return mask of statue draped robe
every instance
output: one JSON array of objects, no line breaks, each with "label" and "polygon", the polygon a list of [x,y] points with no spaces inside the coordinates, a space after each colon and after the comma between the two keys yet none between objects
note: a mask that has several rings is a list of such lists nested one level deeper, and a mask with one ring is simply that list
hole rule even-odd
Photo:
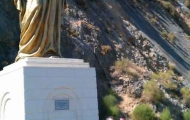
[{"label": "statue draped robe", "polygon": [[61,28],[62,16],[64,8],[66,8],[66,0],[14,0],[14,2],[17,8],[20,12],[20,21],[21,33],[20,38],[19,49],[18,54],[15,60],[16,61],[23,58],[28,57],[40,57],[61,56],[60,49],[60,40]]}]

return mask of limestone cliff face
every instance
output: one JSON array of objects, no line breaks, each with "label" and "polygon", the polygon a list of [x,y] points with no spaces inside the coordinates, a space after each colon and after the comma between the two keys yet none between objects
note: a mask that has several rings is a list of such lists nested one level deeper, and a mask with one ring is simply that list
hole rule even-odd
[{"label": "limestone cliff face", "polygon": [[20,31],[19,26],[18,11],[16,9],[13,4],[13,0],[8,0],[10,1],[5,0],[1,0],[0,3],[0,62],[0,69],[2,69],[2,67],[13,62],[15,57],[17,53],[19,39],[19,35]]},{"label": "limestone cliff face", "polygon": [[[159,18],[155,25],[148,21],[146,17],[148,15],[142,10],[146,10],[148,8],[137,7],[129,0],[128,2],[117,0],[68,0],[68,7],[65,11],[64,19],[62,25],[61,47],[62,55],[66,58],[76,58],[83,59],[87,62],[89,62],[91,66],[96,68],[98,85],[98,93],[100,100],[110,86],[110,82],[112,78],[110,74],[110,68],[114,63],[117,59],[118,60],[125,58],[129,59],[133,61],[138,65],[144,66],[147,71],[166,71],[168,68],[168,59],[173,60],[181,66],[186,65],[186,61],[183,61],[182,57],[173,51],[171,47],[173,43],[166,42],[161,36],[160,26],[156,25],[162,25],[162,23],[157,23],[158,21],[163,22],[163,19],[170,19],[166,16]],[[13,4],[13,0],[1,0],[0,3],[0,64],[1,70],[3,66],[4,66],[13,62],[17,52],[18,48],[19,37],[20,31],[19,27],[18,12]],[[161,14],[160,11],[151,10],[151,6],[148,12],[153,13]],[[147,1],[147,5],[148,4],[153,7],[155,4]],[[173,30],[172,27],[165,29]],[[187,64],[185,68],[189,69]],[[164,28],[164,23],[162,27]]]}]

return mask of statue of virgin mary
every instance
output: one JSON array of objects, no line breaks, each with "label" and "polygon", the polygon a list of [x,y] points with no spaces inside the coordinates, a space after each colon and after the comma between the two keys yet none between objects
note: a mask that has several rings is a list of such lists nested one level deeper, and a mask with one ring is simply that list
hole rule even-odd
[{"label": "statue of virgin mary", "polygon": [[55,56],[59,57],[61,56],[60,49],[60,44],[61,24],[63,15],[63,11],[66,7],[66,0],[14,0],[14,2],[17,8],[20,12],[20,21],[21,33],[20,38],[19,49],[18,54],[15,60],[16,61],[17,61],[26,57],[48,57]]}]

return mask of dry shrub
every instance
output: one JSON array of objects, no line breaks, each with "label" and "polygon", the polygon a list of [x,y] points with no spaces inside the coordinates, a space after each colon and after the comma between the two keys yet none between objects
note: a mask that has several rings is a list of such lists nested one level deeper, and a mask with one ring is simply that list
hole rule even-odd
[{"label": "dry shrub", "polygon": [[176,14],[176,12],[175,7],[170,3],[172,2],[166,1],[161,1],[161,3],[166,10],[173,16],[177,15]]},{"label": "dry shrub", "polygon": [[167,38],[167,33],[168,35],[167,31],[163,30],[165,31],[162,31],[161,35],[165,38]]},{"label": "dry shrub", "polygon": [[146,82],[143,87],[144,87],[143,93],[141,99],[141,101],[145,102],[158,103],[164,99],[165,97],[164,98],[164,93],[160,90],[156,82],[152,80],[147,82]]},{"label": "dry shrub", "polygon": [[157,22],[157,18],[155,17],[153,18],[151,18],[151,22],[152,24],[156,24]]},{"label": "dry shrub", "polygon": [[173,90],[177,89],[177,85],[176,84],[172,82],[172,78],[174,74],[172,70],[169,70],[166,72],[153,73],[151,77],[152,77],[152,79],[158,80],[164,87],[168,89]]},{"label": "dry shrub", "polygon": [[188,105],[186,106],[190,107],[190,89],[189,89],[185,87],[183,87],[180,91],[182,95],[183,99],[183,101]]},{"label": "dry shrub", "polygon": [[188,35],[185,37],[189,40],[190,40],[190,36]]},{"label": "dry shrub", "polygon": [[169,65],[169,69],[174,71],[175,69],[176,71],[176,65],[175,64],[170,62]]},{"label": "dry shrub", "polygon": [[186,7],[190,7],[190,0],[185,0],[185,3],[184,3]]},{"label": "dry shrub", "polygon": [[111,46],[107,45],[102,45],[101,48],[101,53],[104,55],[111,51]]},{"label": "dry shrub", "polygon": [[144,72],[142,68],[138,66],[131,61],[127,59],[123,59],[123,60],[116,61],[114,66],[111,67],[112,72],[113,70],[112,77],[114,77],[118,78],[122,76],[126,76],[126,75],[131,78],[136,77],[137,77]]},{"label": "dry shrub", "polygon": [[167,37],[168,40],[172,42],[177,38],[175,36],[174,33],[169,33]]}]

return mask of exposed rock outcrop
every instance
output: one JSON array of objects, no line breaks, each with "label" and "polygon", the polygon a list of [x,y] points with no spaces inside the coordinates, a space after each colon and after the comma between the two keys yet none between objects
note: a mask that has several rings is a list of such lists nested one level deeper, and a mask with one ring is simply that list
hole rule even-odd
[{"label": "exposed rock outcrop", "polygon": [[[150,73],[153,72],[163,71],[163,72],[168,70],[168,60],[164,54],[162,49],[160,49],[161,45],[157,47],[157,43],[152,39],[155,39],[146,32],[154,33],[153,35],[159,36],[161,42],[164,40],[160,38],[160,33],[156,31],[152,25],[147,23],[146,19],[137,14],[138,18],[143,18],[142,26],[133,19],[136,14],[129,13],[132,12],[137,13],[135,6],[131,6],[127,4],[121,4],[122,2],[115,0],[68,0],[68,5],[66,10],[65,10],[63,23],[62,24],[61,48],[62,54],[65,58],[76,58],[83,59],[87,62],[89,62],[91,66],[96,68],[97,76],[99,104],[101,110],[101,99],[106,93],[110,86],[119,94],[129,94],[126,96],[132,96],[135,98],[139,98],[142,92],[143,85],[146,81],[150,79]],[[19,37],[20,31],[19,27],[18,12],[13,4],[13,0],[1,0],[0,3],[0,66],[1,70],[2,67],[12,63],[16,55],[18,48]],[[133,61],[137,66],[141,66],[144,70],[140,76],[129,79],[129,76],[120,76],[118,81],[115,82],[113,76],[109,73],[111,72],[110,68],[114,65],[115,61],[120,60],[125,58]],[[168,98],[172,104],[177,104],[182,110],[185,109],[180,102],[175,103],[175,99]],[[133,108],[140,101],[137,99],[135,104],[131,103]],[[146,30],[142,29],[143,26]],[[122,7],[126,5],[126,8]],[[132,14],[134,17],[130,17]],[[101,112],[99,116],[102,116]]]}]

